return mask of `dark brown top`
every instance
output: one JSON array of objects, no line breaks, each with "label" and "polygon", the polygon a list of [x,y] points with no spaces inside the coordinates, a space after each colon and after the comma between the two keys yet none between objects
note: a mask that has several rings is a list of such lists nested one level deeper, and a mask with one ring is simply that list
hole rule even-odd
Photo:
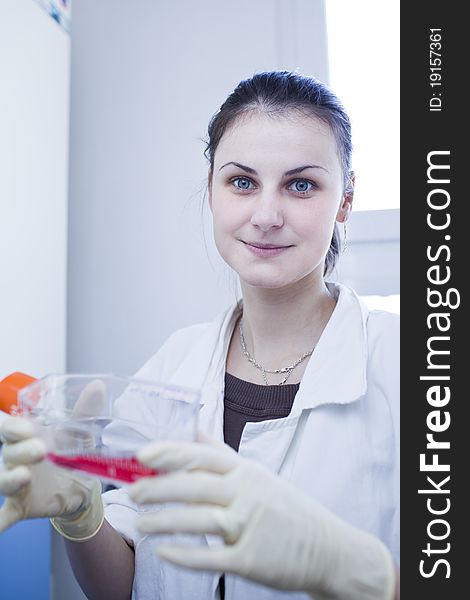
[{"label": "dark brown top", "polygon": [[248,422],[255,422],[286,417],[290,412],[295,396],[300,384],[268,385],[256,384],[242,380],[226,372],[225,377],[224,412],[224,441],[237,451],[244,426]]}]

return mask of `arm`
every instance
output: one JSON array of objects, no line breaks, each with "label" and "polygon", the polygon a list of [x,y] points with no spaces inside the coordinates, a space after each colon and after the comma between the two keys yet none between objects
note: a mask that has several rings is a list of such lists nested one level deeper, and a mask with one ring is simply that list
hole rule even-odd
[{"label": "arm", "polygon": [[85,542],[73,542],[65,539],[67,552],[75,577],[89,600],[104,600],[108,598],[115,600],[127,600],[131,598],[134,573],[134,551],[114,528],[105,520],[98,533],[91,539]]},{"label": "arm", "polygon": [[33,424],[25,419],[14,417],[5,421],[0,428],[0,434],[5,442],[2,454],[5,468],[0,470],[0,494],[6,497],[0,509],[0,532],[21,519],[50,517],[52,525],[65,538],[73,570],[81,586],[91,599],[130,599],[134,572],[134,553],[124,540],[104,519],[104,509],[101,494],[101,484],[96,480],[56,467],[46,460],[47,449],[43,441],[35,437]]}]

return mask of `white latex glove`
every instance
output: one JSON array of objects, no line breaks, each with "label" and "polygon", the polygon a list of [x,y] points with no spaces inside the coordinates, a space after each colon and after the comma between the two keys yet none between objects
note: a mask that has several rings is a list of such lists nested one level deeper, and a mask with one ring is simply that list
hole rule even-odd
[{"label": "white latex glove", "polygon": [[[35,435],[34,425],[30,420],[19,417],[10,417],[0,422],[0,437],[4,443],[2,455],[4,467],[0,472],[0,494],[6,498],[0,510],[0,532],[22,519],[52,517],[51,523],[61,535],[74,541],[84,541],[91,538],[99,531],[104,519],[104,510],[101,498],[101,483],[96,479],[77,475],[73,472],[55,466],[45,459],[47,452],[45,443]],[[90,405],[99,401],[103,394],[94,381],[77,402],[77,415],[88,410]]]},{"label": "white latex glove", "polygon": [[389,600],[393,598],[395,583],[394,565],[389,552],[379,539],[344,522],[284,480],[259,464],[243,458],[225,444],[209,443],[206,437],[206,443],[157,443],[146,446],[138,455],[139,460],[150,467],[168,471],[166,475],[142,479],[129,487],[129,495],[137,504],[183,502],[188,506],[150,513],[138,519],[138,529],[149,534],[170,533],[213,534],[224,537],[225,545],[212,548],[161,545],[156,549],[160,557],[189,568],[233,573],[275,588],[307,592],[317,599],[366,600]]}]

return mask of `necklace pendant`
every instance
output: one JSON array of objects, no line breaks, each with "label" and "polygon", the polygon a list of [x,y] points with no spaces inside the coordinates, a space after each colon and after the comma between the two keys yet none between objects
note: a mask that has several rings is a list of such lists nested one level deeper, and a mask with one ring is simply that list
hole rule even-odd
[{"label": "necklace pendant", "polygon": [[243,353],[247,360],[256,368],[262,372],[264,382],[266,386],[270,386],[267,377],[267,373],[280,374],[286,373],[286,375],[278,385],[283,385],[290,376],[292,372],[303,360],[312,355],[314,348],[308,352],[302,355],[299,359],[289,366],[278,369],[266,369],[261,365],[256,362],[255,358],[250,355],[247,349],[243,333],[243,327],[242,320],[241,318],[239,324],[240,342]]}]

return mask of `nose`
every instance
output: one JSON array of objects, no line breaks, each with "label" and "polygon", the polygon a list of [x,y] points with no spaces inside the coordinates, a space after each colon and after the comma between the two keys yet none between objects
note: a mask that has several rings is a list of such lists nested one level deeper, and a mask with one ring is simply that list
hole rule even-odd
[{"label": "nose", "polygon": [[263,231],[268,231],[272,228],[278,228],[282,226],[284,222],[283,209],[282,210],[281,199],[273,192],[260,194],[256,199],[251,220],[251,224]]}]

